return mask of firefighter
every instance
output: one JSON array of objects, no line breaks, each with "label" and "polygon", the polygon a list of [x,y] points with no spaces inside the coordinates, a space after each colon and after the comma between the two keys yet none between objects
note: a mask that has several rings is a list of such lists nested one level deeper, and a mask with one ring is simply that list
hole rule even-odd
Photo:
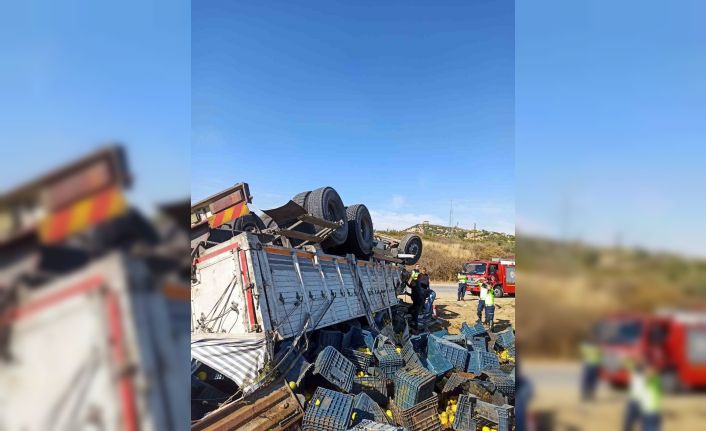
[{"label": "firefighter", "polygon": [[581,353],[583,360],[583,370],[581,388],[582,399],[585,401],[593,400],[598,381],[601,358],[600,349],[592,338],[583,342],[580,347]]},{"label": "firefighter", "polygon": [[465,294],[466,290],[466,284],[468,280],[468,278],[466,274],[462,272],[459,272],[457,276],[458,280],[458,286],[457,301],[463,301],[464,299]]},{"label": "firefighter", "polygon": [[485,307],[485,301],[488,289],[483,279],[479,279],[477,283],[479,287],[479,300],[477,310],[477,321],[482,321],[482,314]]},{"label": "firefighter", "polygon": [[407,282],[407,283],[411,290],[411,294],[412,304],[409,308],[409,312],[411,316],[411,322],[410,327],[415,330],[418,330],[418,315],[422,308],[426,298],[423,289],[420,288],[418,281],[420,273],[418,264],[416,264]]},{"label": "firefighter", "polygon": [[661,411],[662,389],[660,376],[656,368],[650,366],[647,371],[645,381],[645,386],[640,397],[640,410],[642,415],[643,431],[659,431],[661,428]]},{"label": "firefighter", "polygon": [[629,384],[628,399],[625,412],[623,429],[626,431],[632,431],[641,418],[640,399],[645,390],[646,384],[643,364],[639,361],[634,361],[629,359],[625,361],[625,366],[629,374]]},{"label": "firefighter", "polygon": [[485,300],[485,324],[488,325],[490,332],[493,332],[494,322],[494,315],[495,307],[494,302],[495,296],[493,288],[487,288]]}]

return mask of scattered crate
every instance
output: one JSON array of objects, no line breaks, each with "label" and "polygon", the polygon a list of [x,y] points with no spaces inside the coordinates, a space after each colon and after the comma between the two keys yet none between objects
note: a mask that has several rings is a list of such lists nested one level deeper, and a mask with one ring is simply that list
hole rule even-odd
[{"label": "scattered crate", "polygon": [[360,377],[354,377],[354,392],[363,392],[370,396],[373,400],[381,405],[386,405],[388,401],[388,395],[386,378],[378,368],[370,368],[368,371],[366,376]]},{"label": "scattered crate", "polygon": [[479,418],[484,419],[498,426],[497,427],[498,431],[510,431],[511,418],[513,413],[513,407],[509,405],[497,406],[480,400],[476,400],[474,410],[474,415],[476,419]]},{"label": "scattered crate", "polygon": [[366,393],[362,392],[354,396],[353,407],[353,415],[354,413],[353,425],[355,425],[364,419],[371,420],[381,423],[388,423],[387,417],[381,407],[369,396]]},{"label": "scattered crate", "polygon": [[395,391],[394,398],[396,403],[400,408],[405,409],[411,408],[420,402],[430,398],[433,394],[436,377],[423,368],[414,366],[406,366],[398,370],[394,375],[393,379]]},{"label": "scattered crate", "polygon": [[477,427],[477,422],[473,419],[474,415],[474,409],[476,398],[471,395],[463,394],[458,397],[457,408],[453,425],[453,429],[457,431],[476,431]]},{"label": "scattered crate", "polygon": [[402,351],[402,356],[405,363],[408,363],[415,352],[419,357],[425,355],[427,350],[427,343],[428,339],[427,334],[421,334],[414,336],[410,337],[404,345]]},{"label": "scattered crate", "polygon": [[[372,364],[374,357],[372,353],[375,338],[370,331],[355,327],[352,327],[347,333],[343,335],[342,342],[343,347],[342,352],[355,366],[358,371],[366,371],[368,367]],[[370,353],[358,351],[362,348],[368,349]]]},{"label": "scattered crate", "polygon": [[515,345],[515,335],[513,330],[511,328],[496,334],[495,346],[499,346],[503,348],[503,349],[507,349]]},{"label": "scattered crate", "polygon": [[353,427],[348,430],[351,431],[406,431],[405,428],[400,427],[386,423],[380,423],[365,419]]},{"label": "scattered crate", "polygon": [[396,352],[395,348],[387,344],[383,344],[374,350],[374,354],[378,362],[378,366],[387,379],[392,379],[396,371],[403,366],[403,361],[401,356]]},{"label": "scattered crate", "polygon": [[491,369],[483,370],[483,374],[486,374],[490,380],[500,392],[509,397],[514,397],[515,391],[515,383],[514,376],[501,370],[502,369],[495,368]]},{"label": "scattered crate", "polygon": [[339,331],[322,329],[318,331],[318,342],[319,350],[323,350],[327,346],[332,346],[338,351],[342,350],[343,333]]},{"label": "scattered crate", "polygon": [[469,353],[468,363],[466,369],[467,372],[471,372],[475,374],[480,374],[484,370],[491,368],[496,368],[500,366],[497,356],[494,352],[483,352],[473,351]]},{"label": "scattered crate", "polygon": [[352,412],[354,396],[345,394],[320,387],[316,390],[305,412],[301,427],[305,431],[344,431],[348,429],[348,425],[350,421]]},{"label": "scattered crate", "polygon": [[431,335],[437,336],[438,337],[442,337],[449,334],[447,329],[444,328],[444,329],[439,330],[431,333]]},{"label": "scattered crate", "polygon": [[473,337],[481,335],[487,334],[487,331],[481,322],[476,322],[473,326],[469,326],[468,324],[464,322],[461,327],[461,333],[468,337]]},{"label": "scattered crate", "polygon": [[393,401],[390,402],[390,409],[397,424],[406,428],[410,431],[441,431],[441,426],[438,417],[438,396],[434,394],[430,398],[417,404],[416,406],[408,409],[402,409]]},{"label": "scattered crate", "polygon": [[355,367],[353,363],[331,346],[326,346],[319,354],[316,359],[314,366],[314,372],[322,377],[330,383],[345,392],[350,392],[352,388],[353,380],[355,372]]},{"label": "scattered crate", "polygon": [[441,337],[437,337],[447,341],[456,344],[465,348],[467,345],[466,336],[462,334],[456,334],[454,335],[448,334]]},{"label": "scattered crate", "polygon": [[468,355],[469,353],[467,349],[456,344],[444,340],[435,336],[431,336],[428,341],[427,352],[428,354],[432,354],[435,350],[451,362],[455,368],[462,370],[466,370],[468,361]]},{"label": "scattered crate", "polygon": [[454,364],[438,352],[431,350],[425,357],[421,358],[422,364],[425,368],[438,377],[443,375],[454,368]]},{"label": "scattered crate", "polygon": [[472,337],[471,342],[471,347],[473,351],[478,351],[487,352],[488,350],[488,341],[486,337],[480,336],[475,336],[477,337]]}]

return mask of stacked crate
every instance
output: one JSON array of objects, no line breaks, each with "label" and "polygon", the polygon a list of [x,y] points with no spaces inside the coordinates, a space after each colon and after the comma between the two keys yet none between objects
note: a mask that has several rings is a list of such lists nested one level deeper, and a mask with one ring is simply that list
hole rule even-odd
[{"label": "stacked crate", "polygon": [[316,359],[314,366],[314,372],[336,387],[345,392],[349,392],[352,390],[355,367],[348,359],[331,346],[326,346],[319,354]]},{"label": "stacked crate", "polygon": [[374,350],[374,354],[378,362],[378,366],[387,379],[392,379],[396,371],[403,366],[403,358],[396,352],[395,348],[387,344],[383,344]]},{"label": "stacked crate", "polygon": [[406,366],[396,371],[393,379],[395,391],[394,397],[396,405],[403,409],[411,408],[420,402],[430,398],[433,394],[436,376],[430,373],[423,368],[415,366]]},{"label": "stacked crate", "polygon": [[305,431],[344,431],[348,429],[348,425],[351,419],[354,396],[345,394],[320,387],[316,390],[305,412],[302,423],[302,429]]}]

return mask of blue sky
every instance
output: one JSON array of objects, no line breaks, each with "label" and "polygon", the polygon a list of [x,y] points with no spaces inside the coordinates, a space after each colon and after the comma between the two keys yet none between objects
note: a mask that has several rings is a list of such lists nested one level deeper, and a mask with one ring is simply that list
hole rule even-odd
[{"label": "blue sky", "polygon": [[189,40],[190,10],[188,1],[146,0],[124,0],[120,2],[68,1],[67,0],[6,2],[0,16],[0,137],[6,156],[0,172],[0,189],[6,189],[93,150],[97,145],[113,140],[123,141],[128,147],[128,155],[135,178],[134,190],[130,192],[132,201],[150,211],[153,203],[188,197],[190,188],[189,168],[190,142],[190,59]]},{"label": "blue sky", "polygon": [[517,165],[517,216],[519,232],[531,232],[610,245],[620,236],[622,244],[706,256],[706,202],[704,198],[706,147],[703,138],[706,133],[706,28],[703,24],[706,3],[699,1],[661,2],[628,1],[622,2],[605,1],[575,2],[541,0],[519,3],[517,13],[516,97]]},{"label": "blue sky", "polygon": [[365,203],[371,210],[376,227],[405,227],[425,220],[448,225],[450,201],[454,200],[454,220],[462,226],[514,232],[514,85],[514,2],[506,0],[391,2],[368,1],[240,2],[222,0],[194,2],[192,13],[192,200],[197,200],[242,180],[250,184],[256,209],[279,206],[297,192],[327,185],[337,188],[346,204]]}]

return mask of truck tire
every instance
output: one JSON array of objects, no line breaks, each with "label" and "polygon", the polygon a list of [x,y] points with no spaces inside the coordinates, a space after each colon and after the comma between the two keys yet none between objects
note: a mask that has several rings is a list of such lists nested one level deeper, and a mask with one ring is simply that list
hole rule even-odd
[{"label": "truck tire", "polygon": [[373,244],[373,233],[374,233],[372,220],[369,212],[366,206],[362,204],[357,204],[346,207],[346,224],[348,231],[346,242],[339,246],[329,250],[329,252],[344,255],[350,253],[354,254],[358,259],[366,259],[371,255]]},{"label": "truck tire", "polygon": [[671,369],[665,371],[661,373],[660,378],[663,389],[665,393],[670,394],[676,394],[684,391],[684,389],[682,384],[676,371]]},{"label": "truck tire", "polygon": [[233,229],[238,231],[247,232],[258,233],[266,227],[260,217],[253,213],[251,213],[240,217],[236,219],[233,225]]},{"label": "truck tire", "polygon": [[[312,191],[306,199],[306,210],[311,214],[316,217],[335,222],[342,220],[346,221],[346,211],[342,201],[338,193],[331,187],[323,187]],[[335,230],[331,236],[321,243],[323,250],[332,249],[343,244],[346,240],[348,235],[348,230],[345,222],[344,225]],[[316,233],[324,228],[316,227],[315,229]]]},{"label": "truck tire", "polygon": [[312,191],[304,191],[294,196],[291,200],[306,209],[306,203],[307,199],[311,192]]},{"label": "truck tire", "polygon": [[495,285],[493,289],[494,290],[494,294],[496,298],[501,298],[504,296],[504,292],[501,285]]},{"label": "truck tire", "polygon": [[264,213],[263,213],[261,217],[260,217],[263,223],[265,229],[274,228],[272,227],[277,227],[277,225],[271,217]]},{"label": "truck tire", "polygon": [[417,263],[417,262],[421,256],[423,247],[421,238],[417,235],[413,234],[408,234],[401,240],[398,248],[398,252],[402,254],[412,254],[415,256],[412,258],[403,259],[405,264],[410,265]]}]

